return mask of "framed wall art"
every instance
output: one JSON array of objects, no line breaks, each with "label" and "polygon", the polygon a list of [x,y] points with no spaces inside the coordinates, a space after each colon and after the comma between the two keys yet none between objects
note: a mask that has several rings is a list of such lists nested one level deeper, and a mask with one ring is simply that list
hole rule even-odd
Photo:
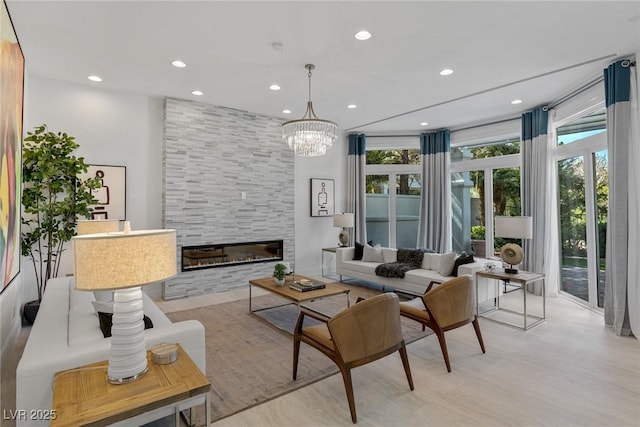
[{"label": "framed wall art", "polygon": [[334,216],[334,179],[323,179],[311,178],[310,183],[310,194],[311,204],[310,211],[311,217]]},{"label": "framed wall art", "polygon": [[80,177],[84,179],[96,177],[100,179],[102,185],[99,188],[92,190],[92,194],[99,202],[95,205],[90,206],[91,212],[91,219],[109,219],[126,220],[126,166],[93,165],[88,165],[88,172]]},{"label": "framed wall art", "polygon": [[22,155],[21,149],[23,128],[23,118],[24,58],[4,0],[0,6],[0,77],[0,133],[1,137],[0,144],[0,219],[0,273],[1,291],[5,289],[20,271],[21,209]]}]

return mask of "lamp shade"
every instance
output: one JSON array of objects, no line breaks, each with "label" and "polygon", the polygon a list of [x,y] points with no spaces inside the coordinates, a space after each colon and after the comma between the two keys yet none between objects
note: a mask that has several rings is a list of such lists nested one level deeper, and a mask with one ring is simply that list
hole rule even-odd
[{"label": "lamp shade", "polygon": [[77,235],[81,235],[102,233],[119,232],[119,220],[78,220],[77,225]]},{"label": "lamp shade", "polygon": [[529,239],[533,238],[532,221],[532,217],[528,216],[495,216],[495,236],[498,237],[510,238]]},{"label": "lamp shade", "polygon": [[334,214],[334,218],[333,223],[334,227],[349,228],[354,226],[354,213],[338,213]]},{"label": "lamp shade", "polygon": [[136,231],[101,234],[95,234],[76,236],[72,239],[74,255],[74,272],[76,283],[76,288],[82,290],[96,290],[119,289],[148,284],[170,278],[176,274],[176,230],[141,230]]}]

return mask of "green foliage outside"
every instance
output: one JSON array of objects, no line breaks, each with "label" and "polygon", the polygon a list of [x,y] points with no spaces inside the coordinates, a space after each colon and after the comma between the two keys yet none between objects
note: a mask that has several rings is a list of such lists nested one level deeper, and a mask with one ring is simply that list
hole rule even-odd
[{"label": "green foliage outside", "polygon": [[22,255],[30,257],[34,267],[38,291],[38,301],[42,299],[48,279],[58,275],[64,243],[70,241],[75,234],[78,217],[90,217],[89,205],[97,203],[90,191],[100,186],[99,179],[94,178],[83,181],[78,178],[79,174],[88,172],[83,157],[76,157],[73,153],[79,146],[73,137],[64,133],[55,133],[47,131],[46,125],[41,125],[32,132],[28,132],[23,144],[23,186],[22,203],[23,207],[22,226]]},{"label": "green foliage outside", "polygon": [[[409,150],[368,150],[366,156],[366,164],[404,164],[419,165],[421,161],[419,150],[415,149]],[[398,177],[398,185],[397,194],[406,195],[420,195],[421,183],[420,176],[413,174],[400,174]],[[383,194],[383,188],[389,184],[387,175],[366,175],[366,193],[375,194]]]}]

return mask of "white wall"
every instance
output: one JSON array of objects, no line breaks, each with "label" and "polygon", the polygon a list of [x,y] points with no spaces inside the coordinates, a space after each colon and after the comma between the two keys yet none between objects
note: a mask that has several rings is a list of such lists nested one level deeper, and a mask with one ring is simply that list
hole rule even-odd
[{"label": "white wall", "polygon": [[[133,94],[105,90],[87,85],[77,85],[33,76],[29,76],[28,90],[25,96],[25,133],[42,124],[46,124],[49,130],[54,132],[63,131],[75,137],[80,146],[77,154],[84,157],[87,164],[94,164],[126,166],[126,213],[133,229],[161,228],[162,144],[163,99]],[[24,287],[24,301],[35,299],[37,295],[31,259],[23,258],[22,268]],[[63,254],[60,275],[72,273],[72,261],[69,250]],[[153,296],[160,295],[159,285],[144,289]]]},{"label": "white wall", "polygon": [[334,179],[335,189],[335,212],[344,212],[346,207],[346,189],[347,151],[348,139],[343,135],[340,140],[322,157],[295,157],[295,231],[296,249],[294,269],[296,273],[311,276],[321,276],[322,270],[322,247],[337,247],[340,228],[333,228],[333,217],[310,217],[310,178]]}]

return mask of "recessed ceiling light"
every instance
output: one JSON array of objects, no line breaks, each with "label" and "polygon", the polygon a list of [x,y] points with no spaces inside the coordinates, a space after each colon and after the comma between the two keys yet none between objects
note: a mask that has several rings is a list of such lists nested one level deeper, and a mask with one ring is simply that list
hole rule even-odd
[{"label": "recessed ceiling light", "polygon": [[511,101],[511,104],[515,105],[518,104],[522,103],[523,101],[520,99],[515,99]]},{"label": "recessed ceiling light", "polygon": [[191,93],[194,95],[198,96],[202,96],[203,94],[203,92],[199,90],[193,90]]},{"label": "recessed ceiling light", "polygon": [[357,108],[357,105],[353,104],[350,104],[346,107],[349,109],[353,109]]},{"label": "recessed ceiling light", "polygon": [[447,76],[453,74],[454,71],[451,69],[444,69],[440,71],[440,75],[445,76]]},{"label": "recessed ceiling light", "polygon": [[179,68],[183,68],[186,67],[186,63],[180,60],[175,60],[170,63],[175,67]]},{"label": "recessed ceiling light", "polygon": [[269,90],[270,89],[274,91],[277,91],[281,89],[282,88],[278,85],[276,84],[272,84],[269,86]]},{"label": "recessed ceiling light", "polygon": [[365,30],[361,30],[355,34],[355,38],[358,40],[362,41],[367,40],[370,38],[371,38],[371,33]]},{"label": "recessed ceiling light", "polygon": [[422,122],[421,121],[420,126],[428,126],[428,122]]},{"label": "recessed ceiling light", "polygon": [[103,81],[102,78],[96,75],[92,75],[88,76],[88,79],[95,82],[101,82]]},{"label": "recessed ceiling light", "polygon": [[283,111],[282,109],[282,113],[287,114],[291,114],[292,112],[292,111],[288,109],[284,109]]}]

